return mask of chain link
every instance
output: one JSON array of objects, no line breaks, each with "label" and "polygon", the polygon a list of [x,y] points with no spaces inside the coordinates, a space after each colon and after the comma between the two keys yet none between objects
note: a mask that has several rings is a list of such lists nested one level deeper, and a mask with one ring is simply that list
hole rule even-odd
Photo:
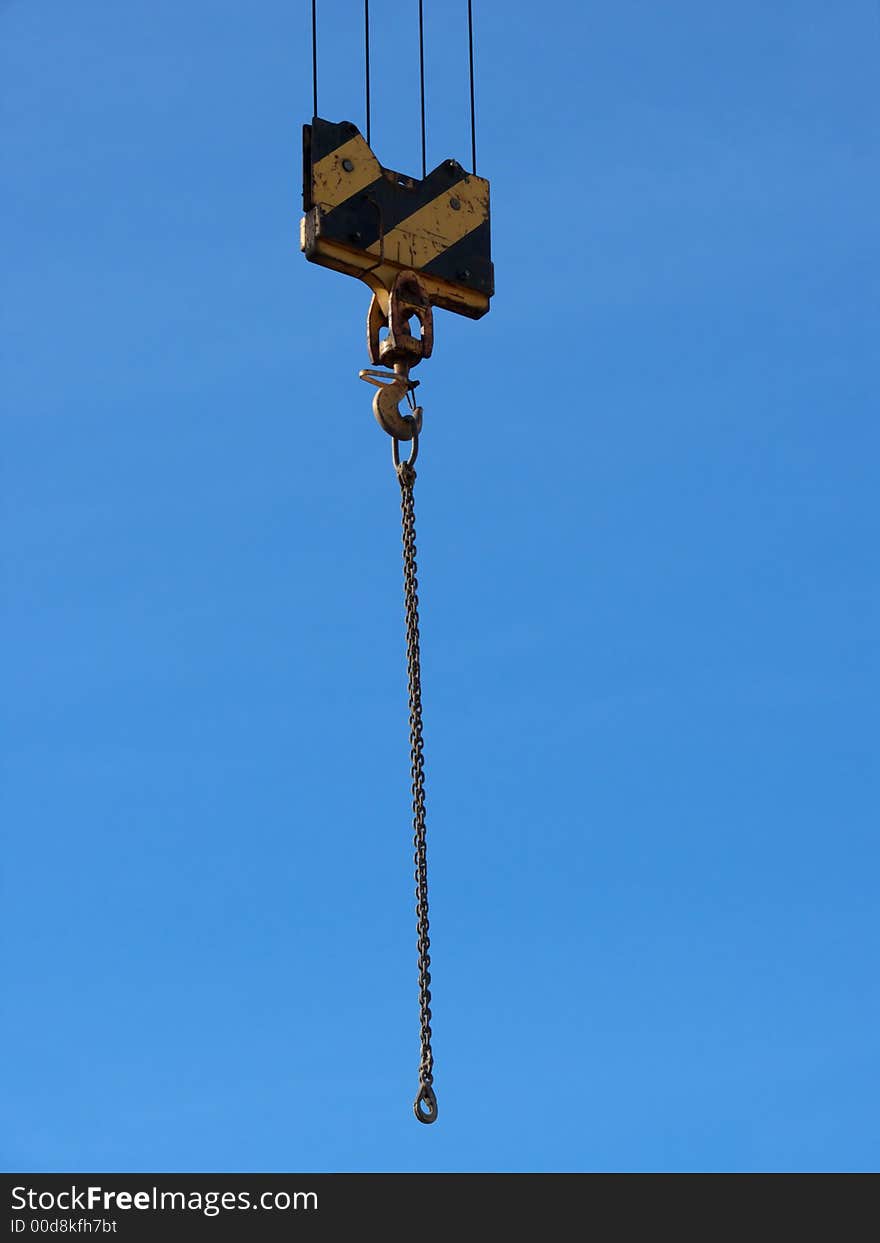
[{"label": "chain link", "polygon": [[433,1088],[433,1072],[430,955],[423,740],[420,671],[420,642],[415,520],[413,490],[416,474],[411,460],[400,463],[395,453],[395,467],[401,489],[401,499],[410,735],[417,933],[421,1056],[419,1070],[419,1090],[414,1103],[415,1117],[423,1123],[433,1123],[437,1116],[437,1103]]}]

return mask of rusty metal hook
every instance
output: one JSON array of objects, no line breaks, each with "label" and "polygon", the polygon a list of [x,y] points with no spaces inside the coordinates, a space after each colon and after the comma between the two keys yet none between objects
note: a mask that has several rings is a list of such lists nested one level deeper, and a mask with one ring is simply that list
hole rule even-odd
[{"label": "rusty metal hook", "polygon": [[[410,380],[404,363],[396,363],[393,372],[370,369],[359,370],[359,377],[377,388],[372,404],[374,415],[380,426],[395,439],[401,441],[412,440],[422,429],[422,408],[414,403],[413,391],[419,382]],[[398,407],[405,398],[412,409],[412,415],[404,415]]]}]

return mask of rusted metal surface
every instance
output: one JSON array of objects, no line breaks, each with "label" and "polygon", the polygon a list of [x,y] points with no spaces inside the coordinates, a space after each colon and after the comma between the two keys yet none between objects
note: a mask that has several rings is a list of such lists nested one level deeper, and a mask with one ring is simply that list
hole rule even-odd
[{"label": "rusted metal surface", "polygon": [[[381,293],[374,293],[367,317],[367,342],[370,359],[373,364],[390,366],[398,362],[406,362],[411,366],[431,355],[433,347],[433,314],[429,295],[415,272],[403,271],[396,278],[389,294],[385,298]],[[419,325],[419,335],[415,336],[411,331],[411,322],[414,318]],[[387,328],[388,334],[384,340],[380,338],[381,331]]]},{"label": "rusted metal surface", "polygon": [[[372,298],[367,319],[368,350],[372,363],[392,367],[391,372],[365,368],[359,372],[360,378],[375,386],[377,391],[373,399],[373,413],[379,425],[397,441],[412,440],[422,428],[422,407],[415,404],[414,391],[419,382],[410,379],[409,373],[412,367],[431,354],[433,346],[433,316],[430,297],[415,272],[404,271],[397,276],[390,291],[377,291]],[[399,408],[404,399],[409,403],[410,413],[403,413]],[[418,336],[412,330],[413,320],[418,326]]]}]

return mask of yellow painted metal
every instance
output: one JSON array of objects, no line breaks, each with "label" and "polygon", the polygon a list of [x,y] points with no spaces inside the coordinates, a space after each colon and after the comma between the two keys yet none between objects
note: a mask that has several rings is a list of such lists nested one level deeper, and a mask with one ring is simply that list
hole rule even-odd
[{"label": "yellow painted metal", "polygon": [[474,176],[466,176],[445,193],[422,207],[388,232],[382,240],[381,253],[379,242],[370,247],[370,252],[407,268],[419,270],[486,220],[489,208],[489,182]]},{"label": "yellow painted metal", "polygon": [[382,175],[382,168],[363,138],[358,135],[312,165],[312,202],[327,211],[339,205],[364,189]]},{"label": "yellow painted metal", "polygon": [[[402,269],[398,263],[377,261],[370,252],[323,237],[320,233],[320,219],[311,214],[301,220],[301,249],[307,252],[314,262],[342,273],[362,278],[378,296],[387,312],[387,297],[396,277]],[[420,281],[436,306],[458,312],[472,318],[479,318],[489,310],[489,298],[485,293],[422,271],[418,273]]]}]

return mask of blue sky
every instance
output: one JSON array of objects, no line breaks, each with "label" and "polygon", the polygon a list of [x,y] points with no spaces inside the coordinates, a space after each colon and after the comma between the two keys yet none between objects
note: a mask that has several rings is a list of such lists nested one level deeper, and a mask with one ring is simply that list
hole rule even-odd
[{"label": "blue sky", "polygon": [[[479,324],[438,312],[434,357],[420,369],[425,416],[416,493],[420,553],[439,1124],[426,1129],[411,1118],[418,1055],[398,501],[388,448],[360,382],[368,292],[360,283],[307,264],[298,252],[300,126],[312,110],[307,3],[13,0],[0,8],[6,129],[3,484],[4,958],[7,1170],[854,1170],[877,1168],[877,500],[877,9],[867,2],[605,4],[476,2],[479,170],[492,180],[496,300]],[[415,8],[375,2],[373,146],[387,165],[419,171]],[[465,10],[427,2],[428,164],[468,154]],[[362,121],[360,5],[321,0],[321,114]]]}]

